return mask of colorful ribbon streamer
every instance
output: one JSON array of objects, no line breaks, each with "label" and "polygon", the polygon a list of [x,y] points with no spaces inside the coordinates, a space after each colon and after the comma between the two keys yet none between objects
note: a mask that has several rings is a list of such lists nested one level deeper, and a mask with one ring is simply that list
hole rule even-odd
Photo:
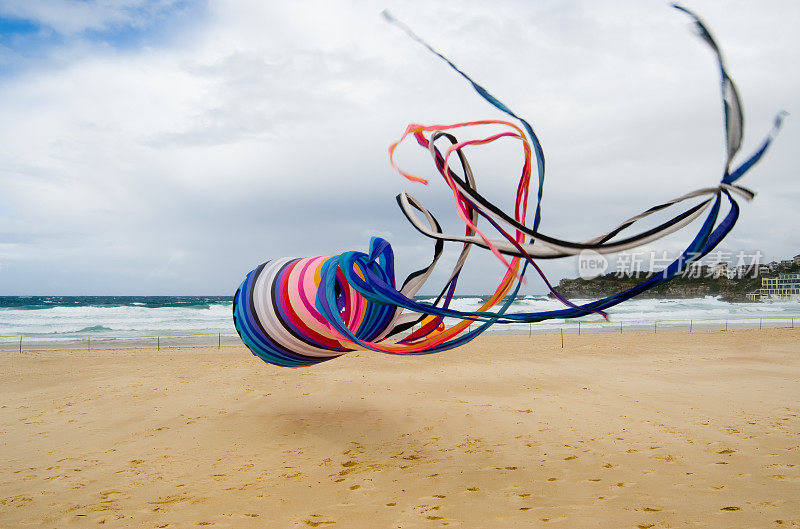
[{"label": "colorful ribbon streamer", "polygon": [[[372,238],[369,252],[347,252],[333,256],[276,259],[263,264],[248,274],[233,299],[234,324],[245,345],[257,356],[271,364],[290,367],[309,366],[361,348],[392,354],[429,354],[457,347],[477,337],[493,324],[528,323],[554,318],[573,318],[604,311],[675,276],[709,252],[732,230],[740,211],[734,194],[751,201],[755,194],[734,183],[761,159],[780,127],[785,113],[778,113],[772,130],[755,153],[732,171],[731,165],[743,138],[743,120],[739,95],[726,69],[718,46],[701,20],[683,7],[673,6],[691,16],[701,37],[713,49],[720,69],[727,157],[719,186],[702,188],[645,210],[608,231],[583,241],[569,241],[546,235],[539,230],[545,169],[544,153],[532,126],[387,12],[383,16],[442,59],[469,82],[482,98],[521,124],[496,119],[445,125],[409,125],[400,139],[389,147],[390,165],[409,180],[427,184],[427,180],[404,172],[394,160],[395,148],[410,136],[431,154],[436,168],[453,194],[457,214],[465,224],[464,235],[444,234],[436,218],[416,199],[404,191],[396,200],[413,227],[434,241],[434,256],[427,266],[409,275],[398,290],[395,279],[393,250],[387,240]],[[677,231],[705,214],[699,233],[675,261],[637,286],[585,305],[576,305],[557,294],[534,260],[574,256],[587,249],[606,254],[632,249]],[[465,154],[465,149],[504,139],[520,143],[523,161],[512,217],[476,191],[476,181]],[[490,250],[505,265],[505,273],[496,289],[477,311],[465,312],[450,308],[461,270],[473,245]],[[528,266],[532,266],[566,308],[532,313],[508,313],[524,279]],[[434,303],[421,303],[413,298],[426,282],[440,258],[446,241],[462,244],[460,256]],[[620,234],[654,213],[692,199],[701,200],[659,225],[623,238]],[[501,131],[460,142],[449,132],[467,128],[491,127]],[[537,201],[531,224],[527,224],[529,191],[534,160],[538,176]],[[500,235],[491,237],[477,228],[481,217]],[[453,153],[459,158],[460,175],[450,167]],[[448,328],[443,324],[444,317],[462,320]],[[387,340],[419,325],[417,329],[399,339]],[[719,220],[724,201],[730,206],[726,215]],[[448,141],[443,151],[436,144]]]}]

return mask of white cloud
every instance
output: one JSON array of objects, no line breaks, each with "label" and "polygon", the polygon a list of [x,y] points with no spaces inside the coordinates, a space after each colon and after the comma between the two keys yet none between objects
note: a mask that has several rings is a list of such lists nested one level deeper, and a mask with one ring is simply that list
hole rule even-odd
[{"label": "white cloud", "polygon": [[[440,123],[502,117],[441,62],[384,22],[373,4],[356,1],[341,4],[210,1],[206,16],[174,31],[182,36],[164,44],[121,53],[75,41],[57,52],[69,60],[36,59],[17,75],[0,79],[0,241],[13,244],[13,252],[0,245],[0,261],[5,263],[0,293],[223,293],[234,288],[245,272],[269,256],[322,254],[368,247],[364,232],[391,233],[401,269],[410,271],[430,257],[410,254],[427,245],[396,210],[394,194],[407,188],[429,205],[448,229],[460,231],[447,190],[436,181],[428,189],[404,181],[389,169],[385,150],[409,122]],[[542,228],[553,235],[586,238],[659,201],[718,181],[724,151],[717,74],[710,52],[690,32],[687,18],[660,4],[627,2],[615,13],[595,3],[500,3],[488,9],[478,2],[394,3],[388,7],[534,125],[544,145],[549,167]],[[694,5],[718,37],[743,97],[746,116],[745,155],[756,146],[777,110],[798,105],[798,42],[791,25],[800,7],[780,2]],[[790,118],[769,155],[745,183],[762,192],[753,204],[743,205],[744,215],[728,243],[734,248],[758,240],[777,257],[797,253],[789,231],[776,226],[797,224],[796,204],[797,129]],[[5,14],[31,18],[65,35],[133,23],[173,4],[50,2],[4,4]],[[470,150],[482,191],[510,209],[520,163],[515,146]],[[405,166],[432,175],[427,154],[410,146],[400,154]],[[464,291],[487,291],[486,274],[463,277]],[[575,273],[574,263],[546,263],[556,276]],[[482,266],[501,266],[490,258],[473,258]],[[532,278],[530,290],[542,291],[541,284]]]}]

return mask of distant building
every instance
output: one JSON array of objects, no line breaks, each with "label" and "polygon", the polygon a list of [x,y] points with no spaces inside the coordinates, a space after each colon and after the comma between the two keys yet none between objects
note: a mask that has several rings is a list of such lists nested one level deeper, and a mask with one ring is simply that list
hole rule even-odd
[{"label": "distant building", "polygon": [[729,269],[728,278],[731,279],[742,279],[751,275],[755,275],[757,272],[757,267],[741,265],[737,267]]},{"label": "distant building", "polygon": [[792,260],[794,265],[800,265],[800,254],[794,256]]},{"label": "distant building", "polygon": [[751,301],[784,300],[800,300],[800,273],[782,273],[775,277],[766,277],[762,278],[762,287],[754,292],[747,294],[747,299]]}]

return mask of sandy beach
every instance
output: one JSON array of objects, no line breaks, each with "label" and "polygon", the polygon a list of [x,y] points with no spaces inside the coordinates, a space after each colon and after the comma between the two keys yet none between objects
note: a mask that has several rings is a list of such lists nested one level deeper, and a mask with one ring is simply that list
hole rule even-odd
[{"label": "sandy beach", "polygon": [[656,528],[677,527],[798,527],[800,518],[800,330],[772,329],[719,332],[568,335],[562,350],[559,336],[489,336],[451,352],[421,357],[399,357],[360,352],[307,369],[276,368],[263,363],[243,348],[0,353],[0,527],[315,527],[426,528],[443,526],[477,528],[540,527]]}]

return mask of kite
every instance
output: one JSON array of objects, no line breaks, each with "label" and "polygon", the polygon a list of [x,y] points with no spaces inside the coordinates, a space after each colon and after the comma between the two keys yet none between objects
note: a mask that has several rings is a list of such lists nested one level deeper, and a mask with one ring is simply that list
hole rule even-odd
[{"label": "kite", "polygon": [[[485,100],[515,121],[485,120],[446,125],[409,125],[400,139],[389,146],[390,165],[410,181],[428,182],[401,169],[394,160],[395,147],[410,137],[431,153],[436,169],[452,192],[457,214],[464,223],[464,234],[445,234],[435,217],[416,199],[405,191],[396,197],[397,203],[413,227],[434,241],[433,259],[427,266],[410,274],[398,287],[395,276],[393,248],[386,240],[373,236],[368,252],[351,251],[331,256],[273,259],[249,272],[233,298],[233,320],[238,333],[251,352],[269,364],[290,367],[311,366],[360,348],[391,354],[429,354],[448,350],[473,340],[494,324],[531,323],[554,318],[574,318],[594,313],[606,316],[606,310],[676,276],[716,247],[735,225],[740,211],[735,197],[751,200],[755,193],[735,183],[763,156],[781,126],[785,112],[778,113],[771,131],[756,152],[736,167],[733,163],[743,138],[743,116],[738,92],[726,69],[720,49],[703,22],[687,8],[672,6],[690,16],[700,37],[714,52],[720,73],[727,160],[718,186],[699,189],[652,207],[600,235],[581,242],[569,241],[546,235],[539,230],[545,169],[544,152],[531,125],[386,11],[384,17],[445,62]],[[585,251],[613,253],[647,244],[684,227],[703,216],[701,228],[680,256],[658,273],[634,287],[579,306],[558,295],[534,260],[570,257]],[[465,147],[482,145],[504,139],[514,141],[522,148],[523,160],[513,214],[507,213],[480,194],[464,151]],[[505,273],[497,287],[478,310],[465,312],[450,308],[463,265],[474,245],[489,250],[505,265]],[[508,313],[529,268],[533,268],[565,308],[531,313]],[[442,254],[445,242],[459,243],[462,249],[451,273],[432,304],[413,299],[430,276]],[[693,199],[700,201],[660,224],[629,236],[629,229],[645,217]],[[459,141],[452,132],[466,127],[479,128],[487,126],[502,130],[482,138]],[[534,164],[537,172],[536,205],[529,225],[528,201]],[[497,233],[493,238],[477,228],[481,219]],[[444,323],[445,317],[460,320],[448,328]],[[450,168],[454,153],[461,171]]]}]

